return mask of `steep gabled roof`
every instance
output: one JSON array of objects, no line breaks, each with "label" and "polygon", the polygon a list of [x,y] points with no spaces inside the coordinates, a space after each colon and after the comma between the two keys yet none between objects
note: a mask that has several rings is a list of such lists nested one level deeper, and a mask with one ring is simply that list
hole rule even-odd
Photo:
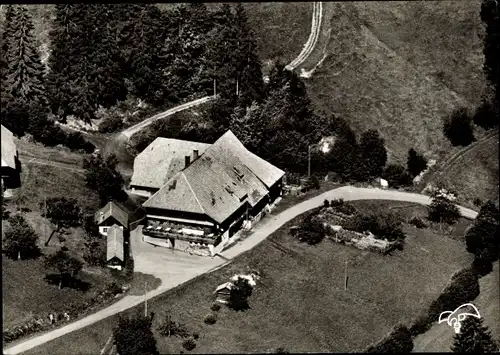
[{"label": "steep gabled roof", "polygon": [[134,166],[132,179],[130,184],[136,186],[140,186],[152,188],[160,188],[177,173],[185,168],[185,156],[189,155],[193,161],[193,151],[198,149],[199,155],[203,154],[210,144],[174,139],[160,137],[156,139],[134,159]]},{"label": "steep gabled roof", "polygon": [[96,224],[100,225],[104,222],[110,217],[113,217],[120,223],[125,227],[128,228],[128,215],[127,211],[119,206],[113,202],[108,202],[105,206],[96,212],[94,218]]},{"label": "steep gabled roof", "polygon": [[223,142],[226,147],[230,148],[233,153],[238,156],[241,161],[269,188],[275,184],[278,180],[284,176],[285,172],[247,150],[244,146],[232,132],[229,129],[216,143],[220,141]]},{"label": "steep gabled roof", "polygon": [[9,167],[16,170],[16,164],[15,159],[17,150],[16,146],[14,142],[14,138],[13,133],[2,125],[1,126],[1,153],[2,167]]},{"label": "steep gabled roof", "polygon": [[183,172],[178,173],[172,178],[158,191],[149,198],[143,205],[143,207],[156,208],[202,214],[206,213],[198,200]]},{"label": "steep gabled roof", "polygon": [[110,228],[108,229],[107,236],[107,255],[106,260],[108,261],[115,257],[124,262],[124,242],[123,231],[120,227],[115,224]]}]

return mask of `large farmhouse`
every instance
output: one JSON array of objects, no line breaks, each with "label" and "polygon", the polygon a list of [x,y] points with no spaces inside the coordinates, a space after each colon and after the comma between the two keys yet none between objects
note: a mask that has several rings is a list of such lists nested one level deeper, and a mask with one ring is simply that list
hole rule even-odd
[{"label": "large farmhouse", "polygon": [[[221,250],[231,236],[239,230],[245,220],[250,221],[259,219],[263,211],[267,209],[281,196],[284,172],[247,150],[231,131],[228,131],[193,161],[186,157],[187,167],[176,173],[155,193],[143,204],[147,214],[146,224],[143,231],[146,241],[153,241],[170,248],[196,252],[205,255],[214,255]],[[152,165],[147,168],[151,174],[157,167]]]},{"label": "large farmhouse", "polygon": [[18,158],[18,154],[16,145],[14,141],[13,133],[2,125],[1,126],[1,174],[2,190],[6,188],[14,188],[19,187],[20,183],[20,164]]},{"label": "large farmhouse", "polygon": [[140,196],[149,197],[156,192],[169,180],[177,173],[185,168],[208,148],[209,144],[173,139],[158,137],[144,150],[134,159],[134,165],[133,174],[130,185],[132,193]]}]

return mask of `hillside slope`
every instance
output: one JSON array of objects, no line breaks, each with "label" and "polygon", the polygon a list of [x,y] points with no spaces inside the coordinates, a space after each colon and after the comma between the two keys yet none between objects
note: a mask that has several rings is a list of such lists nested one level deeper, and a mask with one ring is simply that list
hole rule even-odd
[{"label": "hillside slope", "polygon": [[479,16],[480,0],[464,2],[447,1],[431,2],[354,2],[328,3],[330,17],[325,19],[325,26],[329,26],[330,38],[325,50],[327,57],[308,82],[309,93],[317,108],[328,115],[334,113],[343,117],[357,130],[378,128],[386,140],[392,160],[403,161],[408,149],[413,147],[424,152],[429,157],[439,157],[452,147],[442,135],[442,121],[454,108],[462,106],[472,107],[478,103],[483,89],[481,36],[483,31]]}]

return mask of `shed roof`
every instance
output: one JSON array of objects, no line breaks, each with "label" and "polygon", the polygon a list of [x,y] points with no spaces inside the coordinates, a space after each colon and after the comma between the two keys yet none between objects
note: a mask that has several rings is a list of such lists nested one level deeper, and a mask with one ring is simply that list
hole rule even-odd
[{"label": "shed roof", "polygon": [[16,165],[15,158],[17,154],[17,150],[16,146],[14,142],[14,137],[12,132],[2,125],[1,126],[1,153],[2,167],[9,167],[16,170]]},{"label": "shed roof", "polygon": [[130,185],[152,188],[160,188],[177,173],[185,168],[185,156],[190,156],[193,161],[193,151],[197,149],[199,155],[203,154],[210,144],[160,137],[156,139],[134,159],[134,165],[133,174]]},{"label": "shed roof", "polygon": [[221,291],[225,289],[231,290],[233,286],[234,286],[232,282],[227,282],[222,284],[217,287],[214,293],[216,293]]},{"label": "shed roof", "polygon": [[99,225],[103,224],[109,217],[113,217],[120,223],[125,227],[128,228],[128,214],[126,210],[118,205],[114,202],[108,202],[106,205],[95,213],[94,218],[95,223]]},{"label": "shed roof", "polygon": [[115,225],[108,229],[107,236],[107,256],[106,260],[108,261],[116,257],[120,260],[124,262],[124,244],[123,229],[119,227],[116,223]]}]

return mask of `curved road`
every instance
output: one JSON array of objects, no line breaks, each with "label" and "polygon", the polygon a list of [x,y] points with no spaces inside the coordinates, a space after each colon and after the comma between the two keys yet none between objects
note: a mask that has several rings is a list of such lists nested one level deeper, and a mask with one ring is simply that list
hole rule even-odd
[{"label": "curved road", "polygon": [[314,49],[319,38],[322,20],[322,13],[323,9],[322,2],[313,2],[313,11],[311,28],[311,32],[309,37],[300,54],[289,64],[284,68],[288,70],[293,70],[300,65],[307,59]]},{"label": "curved road", "polygon": [[[431,199],[427,196],[418,194],[387,190],[353,187],[347,186],[331,190],[302,202],[270,218],[266,218],[257,225],[255,232],[245,239],[222,252],[222,256],[230,261],[214,259],[206,259],[206,265],[202,265],[195,269],[187,268],[182,275],[162,276],[162,284],[156,289],[147,294],[148,299],[159,295],[199,275],[213,271],[226,265],[234,258],[244,252],[253,248],[287,222],[301,214],[321,205],[325,199],[343,198],[345,200],[358,200],[375,199],[401,201],[430,205]],[[144,296],[126,296],[114,304],[104,309],[72,323],[57,329],[21,342],[4,350],[4,354],[18,354],[49,341],[97,322],[101,320],[144,302]],[[465,217],[473,219],[477,216],[477,212],[460,206],[460,212]]]},{"label": "curved road", "polygon": [[419,182],[419,185],[423,192],[426,188],[428,184],[437,178],[443,175],[445,171],[449,169],[454,163],[466,154],[475,149],[495,138],[499,139],[498,138],[498,131],[495,130],[494,132],[491,132],[479,140],[462,149],[445,161],[434,171],[429,173],[423,177],[422,181]]}]

